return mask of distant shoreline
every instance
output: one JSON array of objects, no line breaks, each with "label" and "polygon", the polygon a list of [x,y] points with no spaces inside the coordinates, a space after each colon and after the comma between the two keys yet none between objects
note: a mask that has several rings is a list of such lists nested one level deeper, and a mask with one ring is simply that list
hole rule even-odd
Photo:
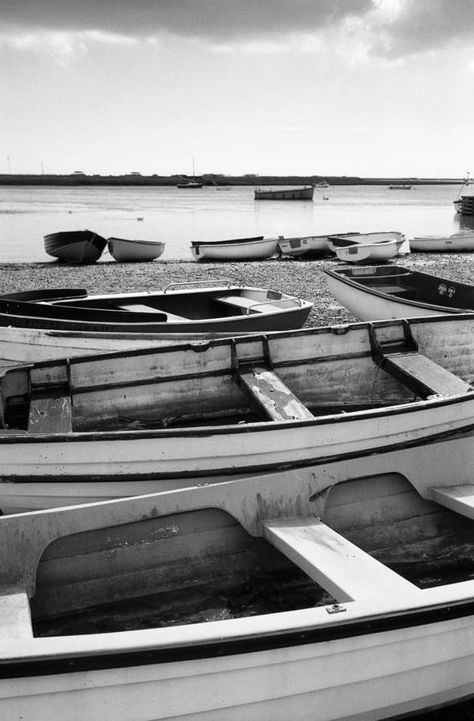
[{"label": "distant shoreline", "polygon": [[[365,178],[354,176],[268,176],[248,174],[241,176],[230,176],[218,174],[203,174],[195,178],[206,187],[235,186],[299,185],[315,185],[324,188],[326,182],[329,186],[372,185],[463,185],[466,179],[438,178]],[[79,171],[69,174],[0,174],[0,186],[136,186],[150,186],[173,187],[182,181],[192,180],[191,176],[183,175],[160,176],[156,174],[152,175],[142,175],[136,172],[123,175],[88,175]]]}]

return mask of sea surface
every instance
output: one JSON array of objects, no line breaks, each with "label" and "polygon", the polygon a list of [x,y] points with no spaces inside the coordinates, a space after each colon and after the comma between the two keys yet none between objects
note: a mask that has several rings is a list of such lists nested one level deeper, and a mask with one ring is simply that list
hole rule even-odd
[{"label": "sea surface", "polygon": [[[17,187],[0,187],[0,262],[46,262],[52,259],[44,252],[43,235],[59,231],[89,229],[107,238],[112,236],[133,239],[157,240],[167,243],[161,260],[191,260],[190,242],[194,240],[218,240],[259,235],[270,237],[283,235],[287,237],[328,233],[398,231],[408,236],[434,234],[449,234],[473,227],[474,221],[455,214],[453,204],[462,186],[450,185],[420,185],[408,190],[390,190],[388,186],[334,186],[315,190],[313,201],[254,201],[254,186],[228,186],[226,190],[212,187],[183,191],[174,187]],[[106,252],[100,261],[111,261]]]}]

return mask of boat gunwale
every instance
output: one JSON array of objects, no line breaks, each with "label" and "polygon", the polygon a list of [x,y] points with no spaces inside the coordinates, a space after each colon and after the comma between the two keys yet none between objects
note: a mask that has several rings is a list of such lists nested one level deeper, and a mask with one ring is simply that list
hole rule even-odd
[{"label": "boat gunwale", "polygon": [[[367,293],[390,300],[392,302],[413,307],[418,307],[435,310],[452,315],[457,315],[466,316],[470,314],[466,308],[454,307],[414,300],[388,293],[357,281],[354,277],[350,277],[342,274],[342,271],[348,270],[353,271],[353,267],[344,267],[337,269],[333,269],[329,268],[324,270],[327,275],[350,286]],[[457,281],[451,280],[438,276],[433,276],[429,274],[416,271],[411,271],[405,274],[408,277],[419,276],[428,277],[437,281],[450,283],[457,287],[462,287],[469,290],[473,288],[471,285]],[[376,279],[377,275],[369,276],[360,275],[360,279],[367,278]],[[423,319],[422,318],[410,318],[410,322]],[[397,277],[394,273],[392,277]],[[375,267],[384,267],[382,266],[372,266]],[[403,290],[402,285],[399,289]]]}]

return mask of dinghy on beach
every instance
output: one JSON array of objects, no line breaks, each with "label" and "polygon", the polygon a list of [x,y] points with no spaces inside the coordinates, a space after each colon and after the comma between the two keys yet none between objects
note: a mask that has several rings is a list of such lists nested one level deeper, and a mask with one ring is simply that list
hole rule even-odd
[{"label": "dinghy on beach", "polygon": [[397,718],[460,701],[474,694],[473,665],[474,661],[473,614],[474,487],[469,474],[474,455],[459,456],[459,440],[431,445],[432,463],[422,463],[416,448],[406,449],[389,474],[380,455],[335,468],[325,467],[316,472],[288,472],[279,478],[255,477],[160,494],[0,518],[0,695],[3,719],[29,721],[98,721],[128,721],[132,719],[163,721],[259,719],[313,721],[324,711],[326,721]]},{"label": "dinghy on beach", "polygon": [[474,315],[461,315],[311,329],[233,338],[23,365],[4,370],[0,380],[0,510],[7,512],[137,494],[260,473],[278,473],[340,461],[352,464],[356,458],[367,458],[392,450],[401,456],[410,448],[418,447],[418,459],[425,453],[428,466],[433,446],[442,438],[461,436],[471,446],[474,426]]},{"label": "dinghy on beach", "polygon": [[[321,255],[327,254],[332,251],[329,246],[328,239],[336,237],[336,234],[322,235],[296,237],[286,237],[280,236],[278,242],[280,253],[293,257],[304,259],[309,259],[313,257],[321,257]],[[345,233],[344,237],[359,235],[357,233]]]},{"label": "dinghy on beach", "polygon": [[46,253],[62,262],[71,263],[91,263],[97,261],[100,257],[107,244],[106,239],[90,230],[85,230],[81,231],[67,231],[50,234],[44,236],[44,246]]},{"label": "dinghy on beach", "polygon": [[474,251],[474,232],[461,232],[446,236],[438,235],[422,236],[417,236],[409,240],[411,250],[417,252],[459,252]]},{"label": "dinghy on beach", "polygon": [[277,253],[278,247],[278,238],[265,238],[262,236],[216,241],[191,241],[191,252],[194,258],[198,261],[247,261],[268,259]]},{"label": "dinghy on beach", "polygon": [[147,262],[152,261],[158,258],[163,254],[165,247],[165,243],[160,241],[140,240],[135,240],[111,237],[107,239],[107,244],[109,252],[114,259],[119,262]]},{"label": "dinghy on beach", "polygon": [[407,318],[438,315],[450,315],[470,312],[474,312],[474,286],[416,271],[399,266],[370,266],[362,268],[342,267],[326,269],[328,289],[337,300],[361,320],[368,320],[398,318]]},{"label": "dinghy on beach", "polygon": [[[19,292],[0,296],[0,324],[2,337],[22,344],[20,329],[33,329],[37,331],[68,331],[73,333],[71,347],[77,347],[78,339],[92,335],[91,341],[96,342],[100,336],[94,333],[115,336],[120,344],[109,349],[129,347],[121,342],[126,334],[150,336],[155,335],[157,340],[163,339],[178,340],[197,339],[198,333],[210,337],[214,334],[244,333],[299,328],[305,323],[313,304],[288,294],[264,288],[254,288],[232,283],[216,285],[217,281],[197,281],[186,283],[170,284],[163,291],[104,295],[89,295],[84,289],[56,289]],[[0,347],[0,357],[8,357]],[[67,342],[67,336],[63,334],[61,343]],[[35,342],[42,343],[40,333]],[[43,336],[46,346],[51,342]],[[85,349],[91,344],[87,340]]]}]

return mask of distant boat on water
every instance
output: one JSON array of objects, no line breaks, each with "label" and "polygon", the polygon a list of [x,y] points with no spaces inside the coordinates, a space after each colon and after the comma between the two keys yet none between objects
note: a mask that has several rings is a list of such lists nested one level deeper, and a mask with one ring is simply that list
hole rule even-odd
[{"label": "distant boat on water", "polygon": [[51,256],[62,262],[73,263],[91,263],[97,261],[105,248],[107,243],[106,239],[90,230],[83,230],[81,231],[68,231],[49,234],[44,237],[44,247],[46,252]]},{"label": "distant boat on water", "polygon": [[404,184],[393,184],[389,185],[389,190],[412,190],[413,186],[412,185]]},{"label": "distant boat on water", "polygon": [[276,189],[268,190],[256,189],[255,188],[254,195],[255,200],[312,200],[314,193],[314,185],[298,188]]},{"label": "distant boat on water", "polygon": [[203,187],[203,182],[196,180],[194,162],[194,157],[192,163],[193,169],[192,180],[187,179],[177,183],[176,187],[180,189],[197,189]]}]

